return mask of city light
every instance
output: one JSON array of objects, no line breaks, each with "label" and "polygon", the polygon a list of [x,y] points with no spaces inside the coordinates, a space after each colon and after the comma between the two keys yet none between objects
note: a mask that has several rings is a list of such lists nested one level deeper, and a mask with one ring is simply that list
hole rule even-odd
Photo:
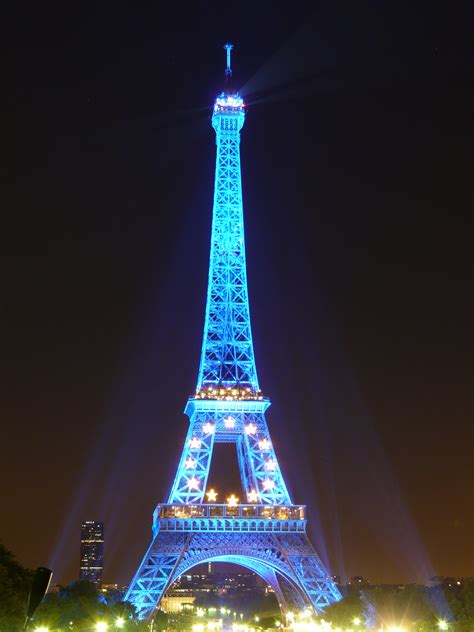
[{"label": "city light", "polygon": [[353,624],[356,626],[359,626],[361,623],[361,619],[359,617],[355,617],[353,620]]},{"label": "city light", "polygon": [[444,631],[448,630],[448,626],[449,628],[447,621],[443,620],[439,620],[437,624],[438,628],[443,631]]},{"label": "city light", "polygon": [[96,627],[97,632],[106,632],[107,628],[108,630],[108,625],[106,622],[102,621],[98,622],[97,622],[95,627]]},{"label": "city light", "polygon": [[125,619],[122,617],[118,617],[115,622],[116,627],[119,628],[123,628],[125,624]]},{"label": "city light", "polygon": [[404,627],[395,625],[396,626],[390,626],[387,628],[387,632],[406,632],[405,628]]},{"label": "city light", "polygon": [[49,628],[48,628],[44,626],[38,626],[40,627],[36,627],[34,632],[49,632]]}]

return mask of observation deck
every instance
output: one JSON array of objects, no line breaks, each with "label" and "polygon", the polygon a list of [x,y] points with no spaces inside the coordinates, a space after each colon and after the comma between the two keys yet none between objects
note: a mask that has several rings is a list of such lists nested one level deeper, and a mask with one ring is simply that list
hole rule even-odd
[{"label": "observation deck", "polygon": [[240,532],[267,532],[304,533],[306,529],[306,505],[298,505],[239,504],[235,505],[211,503],[190,505],[178,504],[159,504],[155,510],[153,517],[153,531],[155,535],[160,531],[201,532],[227,532],[231,531]]}]

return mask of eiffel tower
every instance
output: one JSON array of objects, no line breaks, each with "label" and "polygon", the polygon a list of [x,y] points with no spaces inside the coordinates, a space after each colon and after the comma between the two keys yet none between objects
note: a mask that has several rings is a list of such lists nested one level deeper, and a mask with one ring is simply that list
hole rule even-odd
[{"label": "eiffel tower", "polygon": [[[195,565],[212,561],[234,563],[252,570],[272,586],[282,610],[310,608],[319,614],[326,605],[342,598],[306,535],[306,506],[293,504],[278,463],[265,417],[270,401],[259,388],[252,341],[246,271],[240,161],[240,131],[245,121],[245,108],[242,97],[230,88],[232,44],[227,44],[226,90],[215,99],[211,124],[216,132],[217,151],[208,289],[202,350],[196,392],[189,398],[185,411],[191,420],[176,475],[167,503],[157,505],[153,518],[153,539],[125,596],[136,608],[141,618],[150,618],[164,595],[176,579]],[[245,499],[242,504],[233,494],[224,505],[216,502],[216,492],[206,487],[215,443],[235,443]]]}]

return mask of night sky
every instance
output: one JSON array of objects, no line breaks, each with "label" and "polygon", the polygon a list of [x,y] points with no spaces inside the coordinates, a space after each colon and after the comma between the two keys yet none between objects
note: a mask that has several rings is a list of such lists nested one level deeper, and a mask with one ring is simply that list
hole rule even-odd
[{"label": "night sky", "polygon": [[[87,518],[106,521],[106,580],[128,583],[150,541],[152,510],[168,496],[187,428],[184,405],[196,382],[205,306],[215,153],[209,108],[223,84],[226,40],[234,42],[234,78],[249,107],[241,141],[248,272],[253,330],[260,385],[273,402],[266,418],[293,501],[308,504],[312,540],[332,571],[347,578],[358,573],[374,581],[420,580],[434,574],[473,575],[473,496],[471,247],[469,196],[471,113],[467,17],[458,3],[363,2],[209,3],[112,2],[12,3],[3,20],[1,171],[0,452],[1,539],[26,566],[51,565],[59,583],[78,576],[80,521]],[[237,489],[235,456],[218,445],[211,475],[222,494]]]}]

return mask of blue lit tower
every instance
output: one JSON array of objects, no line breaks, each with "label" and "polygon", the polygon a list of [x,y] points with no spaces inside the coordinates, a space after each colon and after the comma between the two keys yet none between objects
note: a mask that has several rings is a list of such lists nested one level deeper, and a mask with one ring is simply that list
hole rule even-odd
[{"label": "blue lit tower", "polygon": [[[259,390],[252,340],[247,284],[240,162],[240,132],[245,120],[244,102],[239,94],[229,89],[231,73],[230,57],[232,45],[226,44],[227,57],[226,80],[227,89],[216,98],[211,122],[216,133],[217,152],[208,290],[202,349],[196,392],[188,401],[185,412],[191,420],[175,478],[167,503],[158,505],[154,513],[152,542],[124,598],[134,604],[142,618],[149,618],[172,583],[196,564],[212,561],[232,562],[253,570],[273,587],[282,609],[309,607],[318,612],[331,602],[340,599],[340,594],[312,546],[306,534],[305,506],[293,504],[281,473],[265,418],[270,402]],[[218,504],[216,491],[206,488],[214,445],[220,442],[236,444],[241,477],[244,502],[232,495],[225,504]]]}]

